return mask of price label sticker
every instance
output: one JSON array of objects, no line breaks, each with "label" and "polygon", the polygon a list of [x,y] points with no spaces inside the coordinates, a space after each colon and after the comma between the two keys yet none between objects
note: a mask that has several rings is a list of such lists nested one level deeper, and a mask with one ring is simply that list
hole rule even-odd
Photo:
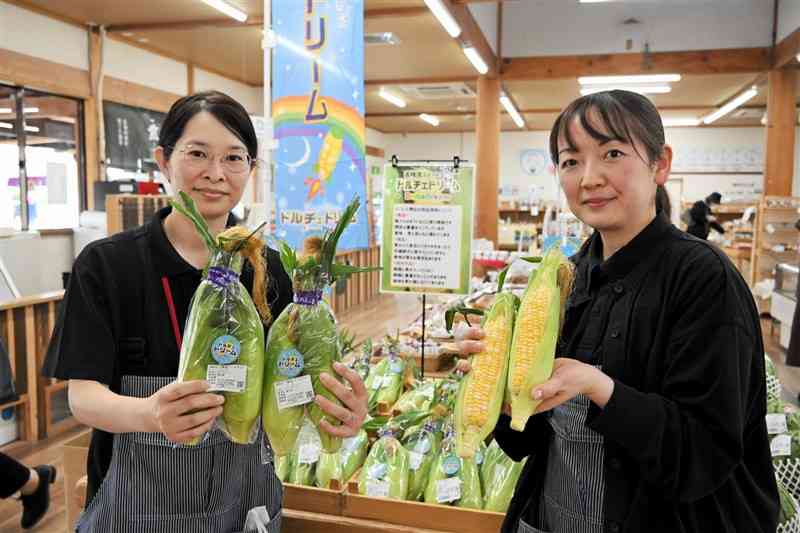
[{"label": "price label sticker", "polygon": [[766,414],[766,423],[769,435],[787,433],[788,431],[786,414],[780,413],[782,414]]},{"label": "price label sticker", "polygon": [[771,453],[773,457],[790,456],[791,454],[791,435],[778,435],[772,439],[770,445]]},{"label": "price label sticker", "polygon": [[389,483],[385,481],[366,481],[366,495],[372,497],[381,497],[385,498],[389,497]]},{"label": "price label sticker", "polygon": [[461,498],[461,478],[449,478],[437,481],[437,489],[436,493],[437,503],[447,503],[456,501]]},{"label": "price label sticker", "polygon": [[312,464],[316,463],[319,459],[320,453],[320,447],[315,444],[304,444],[300,446],[298,456],[298,462],[301,464]]},{"label": "price label sticker", "polygon": [[244,391],[246,384],[247,367],[244,365],[207,365],[206,381],[210,384],[209,392],[215,391],[228,392],[240,392]]},{"label": "price label sticker", "polygon": [[415,451],[410,451],[409,454],[410,461],[409,464],[410,470],[417,471],[421,465],[422,461],[423,461],[424,455]]},{"label": "price label sticker", "polygon": [[278,409],[280,410],[301,405],[304,405],[313,401],[315,397],[310,375],[306,375],[301,377],[280,381],[275,383],[275,387]]}]

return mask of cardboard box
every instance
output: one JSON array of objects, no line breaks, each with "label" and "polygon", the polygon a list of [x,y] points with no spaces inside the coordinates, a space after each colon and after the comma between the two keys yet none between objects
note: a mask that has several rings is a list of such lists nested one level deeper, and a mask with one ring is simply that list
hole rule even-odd
[{"label": "cardboard box", "polygon": [[71,532],[85,505],[86,489],[85,479],[88,450],[92,431],[88,430],[62,444],[63,460],[64,491],[67,514],[67,529]]}]

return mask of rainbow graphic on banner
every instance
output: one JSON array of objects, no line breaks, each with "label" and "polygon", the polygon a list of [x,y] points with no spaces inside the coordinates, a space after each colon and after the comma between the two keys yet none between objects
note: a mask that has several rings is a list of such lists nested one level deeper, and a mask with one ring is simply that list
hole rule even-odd
[{"label": "rainbow graphic on banner", "polygon": [[299,248],[306,235],[321,232],[335,224],[341,212],[355,194],[362,198],[362,207],[340,241],[341,249],[366,248],[369,244],[367,220],[363,64],[363,0],[341,0],[325,3],[291,0],[278,0],[273,3],[273,23],[277,36],[277,46],[274,51],[273,120],[274,136],[278,143],[274,158],[275,164],[276,231],[278,237]]}]

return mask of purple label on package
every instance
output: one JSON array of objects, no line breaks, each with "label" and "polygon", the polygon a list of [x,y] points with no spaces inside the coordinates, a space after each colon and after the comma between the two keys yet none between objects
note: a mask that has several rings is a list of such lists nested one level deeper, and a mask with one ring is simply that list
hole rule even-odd
[{"label": "purple label on package", "polygon": [[294,302],[298,304],[305,305],[315,305],[319,303],[322,299],[322,291],[297,291],[294,295]]},{"label": "purple label on package", "polygon": [[208,270],[207,279],[212,283],[222,288],[226,287],[232,283],[238,281],[239,277],[235,271],[222,267],[210,267]]}]

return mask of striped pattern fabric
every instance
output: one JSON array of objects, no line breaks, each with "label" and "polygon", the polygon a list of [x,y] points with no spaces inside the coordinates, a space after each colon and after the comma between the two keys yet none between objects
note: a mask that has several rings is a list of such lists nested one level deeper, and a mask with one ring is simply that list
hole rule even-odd
[{"label": "striped pattern fabric", "polygon": [[[539,518],[542,533],[603,533],[603,504],[605,488],[604,473],[604,454],[603,437],[585,426],[590,401],[588,397],[581,394],[551,411],[549,422],[554,432],[550,448],[544,487],[539,506]],[[537,533],[541,531],[521,522],[519,532],[524,533]]]},{"label": "striped pattern fabric", "polygon": [[[79,520],[76,531],[83,533],[136,533],[145,531],[155,533],[278,533],[281,525],[282,485],[275,475],[271,451],[263,439],[251,445],[236,445],[227,440],[219,430],[213,430],[198,446],[190,447],[172,444],[161,433],[128,433],[115,435],[110,469],[97,494]],[[121,394],[141,398],[149,396],[175,379],[170,377],[123,376]],[[270,516],[269,523],[264,523],[264,516]]]}]

